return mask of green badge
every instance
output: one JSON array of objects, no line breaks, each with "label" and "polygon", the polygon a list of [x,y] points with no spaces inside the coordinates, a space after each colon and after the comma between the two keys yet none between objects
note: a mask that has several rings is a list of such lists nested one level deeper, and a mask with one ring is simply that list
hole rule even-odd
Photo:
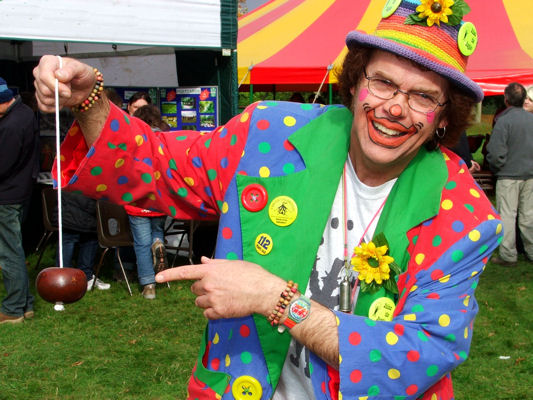
[{"label": "green badge", "polygon": [[474,24],[470,22],[466,22],[460,27],[458,34],[458,46],[461,53],[466,56],[470,56],[476,48],[478,42],[478,38],[477,31]]},{"label": "green badge", "polygon": [[401,0],[388,0],[384,7],[382,11],[382,18],[387,18],[393,14],[397,9],[401,3],[403,1]]}]

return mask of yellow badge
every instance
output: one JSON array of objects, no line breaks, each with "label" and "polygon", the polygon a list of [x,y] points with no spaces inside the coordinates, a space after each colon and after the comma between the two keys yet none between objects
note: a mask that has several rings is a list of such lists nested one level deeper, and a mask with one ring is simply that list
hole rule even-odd
[{"label": "yellow badge", "polygon": [[265,233],[261,233],[256,237],[255,242],[255,248],[258,253],[262,255],[266,255],[270,253],[272,249],[273,245],[273,243],[272,239],[269,235]]},{"label": "yellow badge", "polygon": [[232,391],[233,397],[237,400],[260,400],[262,395],[262,388],[260,383],[255,377],[243,375],[235,379],[234,383],[232,385]]},{"label": "yellow badge", "polygon": [[368,317],[372,320],[386,321],[390,321],[393,319],[393,315],[395,308],[395,304],[393,300],[387,297],[382,297],[375,300],[371,305],[369,309]]},{"label": "yellow badge", "polygon": [[466,56],[470,56],[476,48],[478,42],[478,38],[477,31],[474,24],[470,22],[465,22],[459,30],[458,35],[458,46],[461,53]]},{"label": "yellow badge", "polygon": [[284,227],[289,225],[293,223],[297,217],[298,211],[296,202],[291,198],[287,196],[278,196],[271,201],[269,208],[269,216],[272,222],[276,225]]},{"label": "yellow badge", "polygon": [[401,3],[403,1],[401,0],[388,0],[384,7],[382,11],[382,18],[387,18],[393,14],[397,9]]}]

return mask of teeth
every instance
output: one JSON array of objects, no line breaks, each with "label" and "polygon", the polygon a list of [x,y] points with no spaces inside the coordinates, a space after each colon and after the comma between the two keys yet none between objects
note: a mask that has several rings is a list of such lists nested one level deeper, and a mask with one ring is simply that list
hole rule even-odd
[{"label": "teeth", "polygon": [[376,129],[385,134],[391,136],[398,136],[402,134],[402,132],[400,131],[398,131],[387,128],[384,126],[375,121],[373,121],[373,125]]}]

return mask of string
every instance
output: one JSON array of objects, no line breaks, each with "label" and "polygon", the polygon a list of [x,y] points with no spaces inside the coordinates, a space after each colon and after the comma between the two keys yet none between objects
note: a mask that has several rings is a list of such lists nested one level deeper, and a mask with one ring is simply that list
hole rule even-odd
[{"label": "string", "polygon": [[[63,263],[62,240],[62,218],[61,185],[61,167],[60,146],[59,101],[58,79],[56,77],[55,82],[55,119],[56,149],[57,193],[58,221],[58,229],[59,241],[58,245],[59,263],[59,267],[63,269],[64,263]],[[62,69],[62,58],[59,56],[57,56],[59,60],[59,68]]]}]

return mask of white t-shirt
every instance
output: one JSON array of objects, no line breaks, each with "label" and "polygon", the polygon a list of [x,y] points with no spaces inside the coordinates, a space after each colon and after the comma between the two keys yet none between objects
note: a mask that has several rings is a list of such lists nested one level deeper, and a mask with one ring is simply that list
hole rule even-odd
[{"label": "white t-shirt", "polygon": [[[308,284],[305,295],[328,308],[337,310],[339,306],[339,285],[344,276],[344,231],[343,206],[343,182],[341,178],[329,218],[324,231],[323,238],[318,250],[317,257]],[[358,178],[348,157],[345,165],[346,177],[346,203],[347,214],[346,218],[348,253],[348,262],[355,248],[361,240],[367,242],[371,240],[382,210],[382,206],[394,184],[396,178],[376,187],[365,186]],[[309,365],[309,350],[293,339],[290,344],[279,382],[272,400],[292,400],[311,399],[315,398],[310,378]],[[355,272],[351,270],[351,281],[356,280]],[[327,279],[334,275],[337,279]],[[365,230],[365,237],[361,238]]]}]

